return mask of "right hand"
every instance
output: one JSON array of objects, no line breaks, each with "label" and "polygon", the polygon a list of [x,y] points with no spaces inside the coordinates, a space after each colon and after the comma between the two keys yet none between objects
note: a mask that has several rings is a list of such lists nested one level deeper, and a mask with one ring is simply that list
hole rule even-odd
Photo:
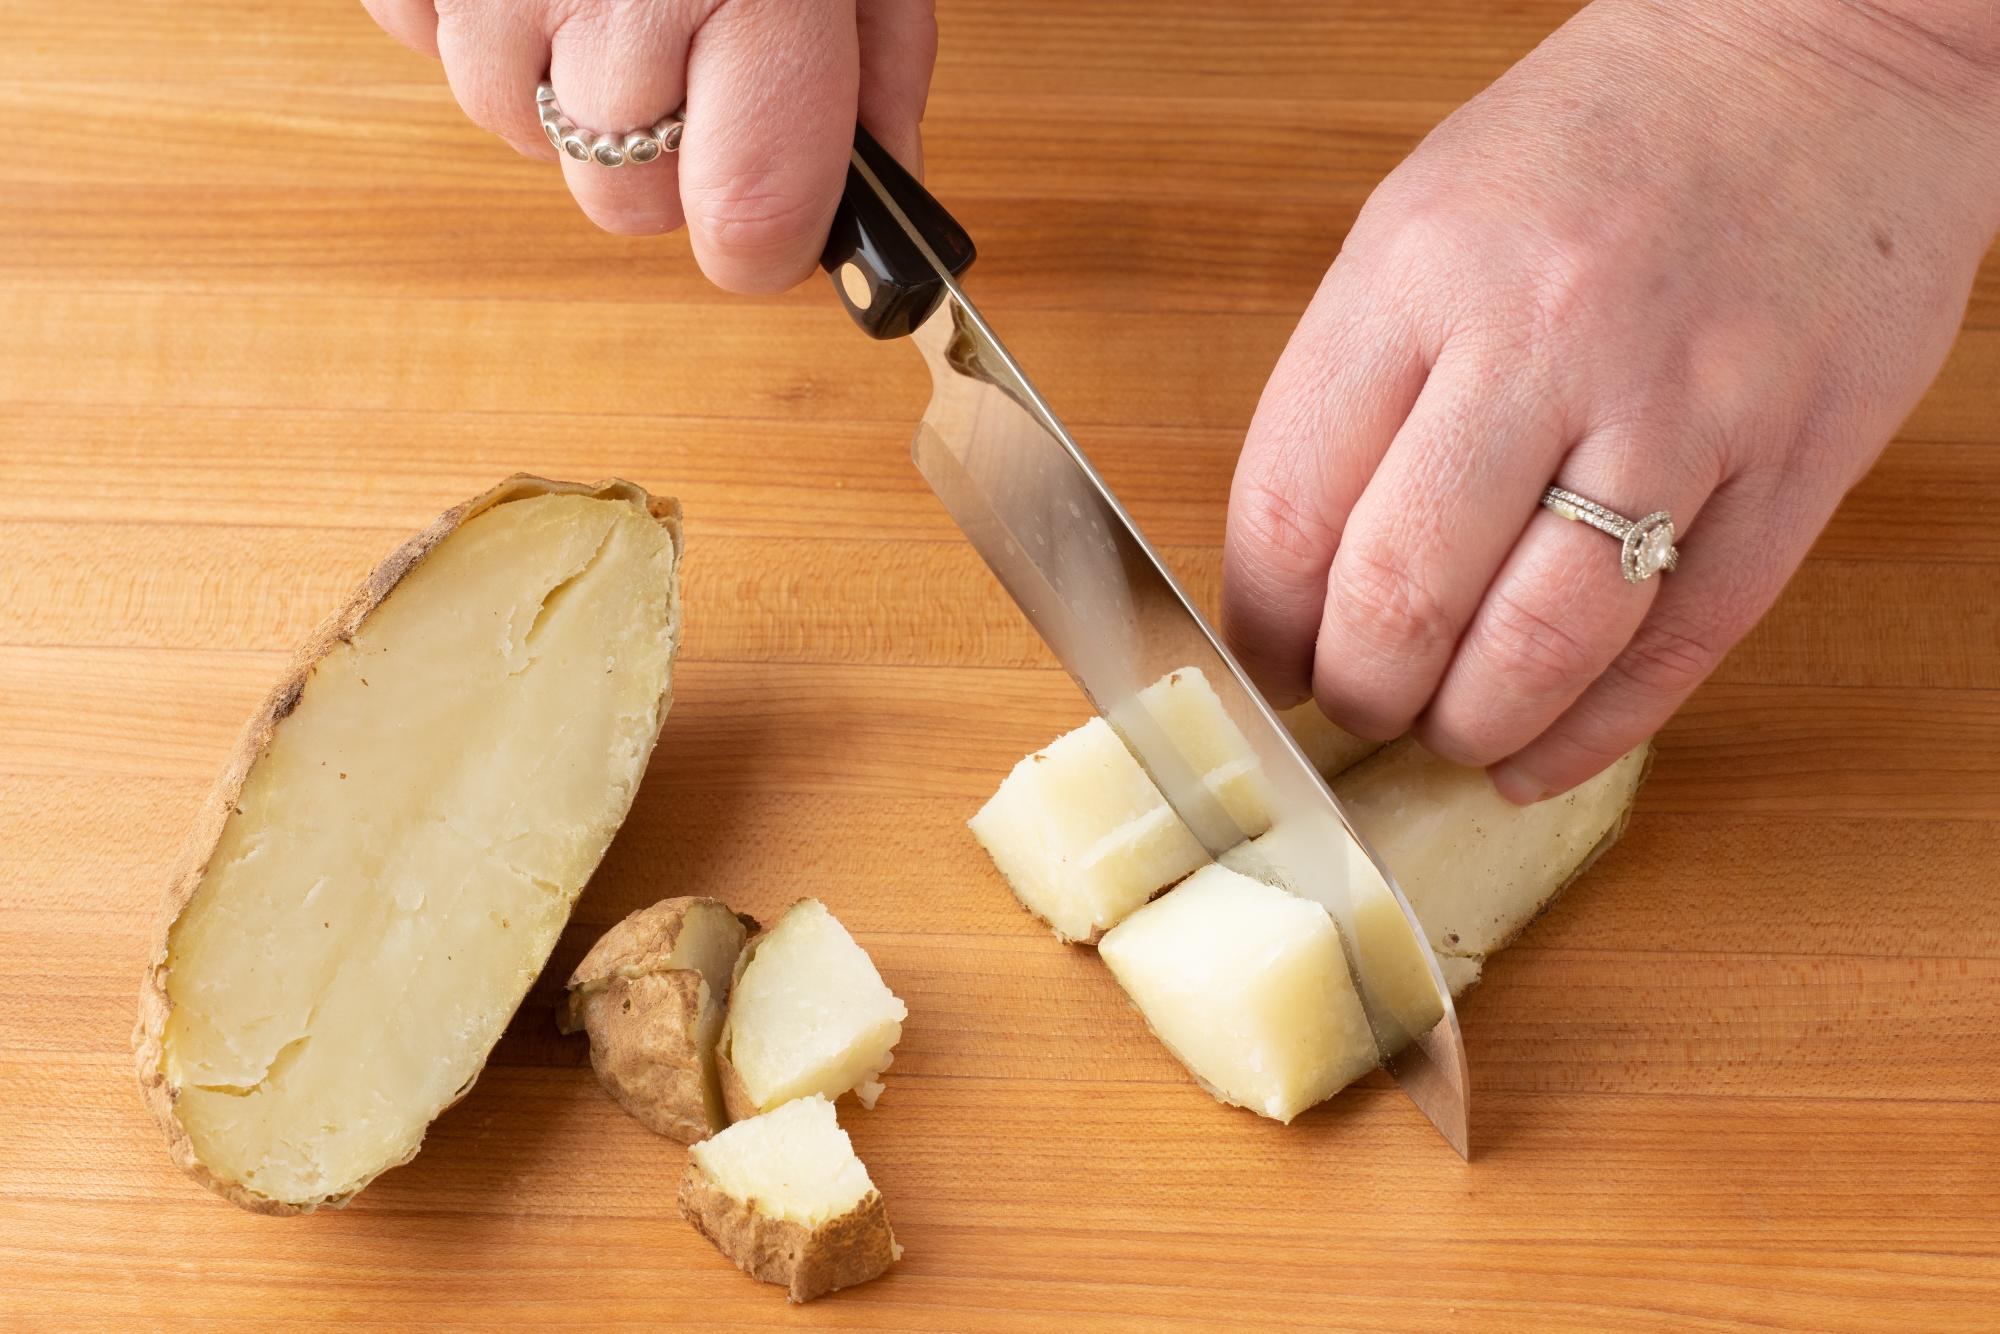
[{"label": "right hand", "polygon": [[[817,261],[840,195],[857,120],[914,173],[922,167],[919,129],[937,43],[931,0],[361,0],[380,26],[414,50],[442,59],[451,89],[471,119],[531,157],[560,162],[571,192],[591,220],[621,235],[663,233],[687,224],[697,262],[715,284],[736,292],[784,291],[809,275]],[[620,132],[644,126],[685,105],[687,129],[680,153],[614,169],[568,160],[551,147],[539,124],[534,90],[546,75],[565,113],[581,127]]]}]

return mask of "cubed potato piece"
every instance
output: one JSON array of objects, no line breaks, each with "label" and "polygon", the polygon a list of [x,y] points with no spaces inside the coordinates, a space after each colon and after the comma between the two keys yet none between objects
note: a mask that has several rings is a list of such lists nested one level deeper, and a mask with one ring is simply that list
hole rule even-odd
[{"label": "cubed potato piece", "polygon": [[690,1144],[729,1125],[714,1055],[736,960],[757,923],[709,897],[670,898],[631,914],[605,933],[572,973],[560,1023],[563,1032],[588,1031],[593,1070],[615,1100],[650,1130]]},{"label": "cubed potato piece", "polygon": [[623,482],[590,487],[519,477],[449,512],[387,559],[300,651],[288,676],[246,728],[172,881],[143,988],[135,1048],[142,1092],[182,1167],[238,1205],[290,1214],[345,1201],[381,1172],[413,1157],[431,1120],[465,1093],[556,942],[575,900],[629,809],[667,708],[679,621],[679,509]]},{"label": "cubed potato piece", "polygon": [[738,960],[727,1015],[717,1045],[717,1059],[727,1111],[732,1118],[743,1119],[815,1093],[831,1100],[852,1089],[864,1106],[872,1108],[883,1089],[878,1077],[888,1066],[908,1011],[883,981],[868,955],[819,900],[805,899],[792,906],[771,928],[749,941]]},{"label": "cubed potato piece", "polygon": [[1482,957],[1505,946],[1622,833],[1650,756],[1650,742],[1637,748],[1573,791],[1523,809],[1501,798],[1482,769],[1453,766],[1405,738],[1352,768],[1333,783],[1358,830],[1369,840],[1397,880],[1439,954]]},{"label": "cubed potato piece", "polygon": [[1324,907],[1219,865],[1210,865],[1104,934],[1098,951],[1154,1032],[1204,1087],[1221,1100],[1286,1123],[1378,1064],[1379,1056],[1346,963],[1337,929]]},{"label": "cubed potato piece", "polygon": [[[1206,850],[1174,812],[1110,725],[1095,718],[1021,761],[968,825],[1024,905],[1065,941],[1089,943],[1159,891],[1209,861]],[[1192,668],[1170,674],[1139,695],[1147,712],[1172,735],[1211,792],[1249,837],[1269,827],[1263,781],[1244,739],[1201,672]]]},{"label": "cubed potato piece", "polygon": [[786,1287],[791,1302],[801,1302],[880,1276],[902,1253],[891,1232],[885,1202],[856,1155],[829,1099],[813,1094],[738,1123],[691,1148],[678,1197],[682,1215],[736,1265],[757,1279]]}]

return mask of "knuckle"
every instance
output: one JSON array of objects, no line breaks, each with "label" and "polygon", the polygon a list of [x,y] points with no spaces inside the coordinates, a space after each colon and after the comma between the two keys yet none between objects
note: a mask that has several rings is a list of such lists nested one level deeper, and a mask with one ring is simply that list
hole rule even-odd
[{"label": "knuckle", "polygon": [[1449,647],[1457,635],[1444,603],[1406,563],[1389,554],[1357,548],[1344,549],[1332,568],[1328,599],[1329,614],[1372,649],[1423,659]]},{"label": "knuckle", "polygon": [[1541,692],[1572,686],[1597,674],[1605,656],[1602,648],[1567,628],[1554,616],[1536,608],[1530,601],[1505,588],[1496,588],[1489,599],[1483,633],[1488,658],[1512,686]]},{"label": "knuckle", "polygon": [[1319,515],[1315,508],[1301,504],[1287,488],[1254,479],[1238,485],[1232,516],[1232,544],[1240,551],[1256,553],[1263,563],[1297,569],[1327,562],[1337,544],[1339,533]]},{"label": "knuckle", "polygon": [[1659,616],[1644,622],[1611,669],[1644,694],[1677,699],[1698,687],[1719,663],[1729,647],[1728,637],[1715,629],[1690,623],[1675,624]]},{"label": "knuckle", "polygon": [[815,238],[833,201],[796,186],[780,183],[764,172],[744,172],[714,183],[685,190],[688,215],[698,218],[706,239],[725,250],[759,254],[790,251]]}]

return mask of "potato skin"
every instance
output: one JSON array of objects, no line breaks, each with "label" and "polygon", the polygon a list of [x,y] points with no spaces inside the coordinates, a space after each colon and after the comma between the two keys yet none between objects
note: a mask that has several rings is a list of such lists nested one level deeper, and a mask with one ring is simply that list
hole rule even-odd
[{"label": "potato skin", "polygon": [[[701,1029],[705,1011],[719,1029],[724,997],[713,995],[698,971],[661,965],[674,952],[690,912],[701,904],[728,911],[718,900],[680,896],[630,914],[604,934],[573,973],[559,1027],[565,1032],[587,1031],[592,1065],[602,1085],[619,1105],[648,1129],[689,1145],[726,1126],[710,1122],[710,1099],[713,1058],[704,1052]],[[749,935],[758,931],[756,920],[742,914],[732,914]]]},{"label": "potato skin", "polygon": [[850,1212],[817,1227],[756,1213],[753,1202],[737,1201],[711,1182],[692,1161],[683,1175],[678,1198],[682,1216],[737,1266],[761,1281],[786,1286],[790,1302],[798,1303],[878,1277],[900,1256],[880,1191],[871,1190]]},{"label": "potato skin", "polygon": [[[610,479],[594,486],[516,474],[484,493],[446,511],[375,567],[338,610],[321,623],[294,654],[284,676],[242,729],[177,858],[163,897],[143,978],[133,1042],[141,1098],[162,1129],[172,1161],[202,1184],[248,1211],[280,1216],[308,1213],[317,1207],[273,1199],[237,1182],[216,1176],[202,1163],[175,1113],[176,1091],[163,1072],[163,1039],[171,1007],[167,991],[169,935],[202,883],[225,826],[253,766],[269,746],[279,725],[294,711],[318,661],[351,638],[361,625],[438,544],[475,516],[503,503],[545,495],[578,495],[637,503],[668,531],[677,561],[683,549],[681,510],[677,500],[653,497],[633,483]],[[367,1181],[353,1191],[323,1203],[341,1208]],[[663,717],[671,695],[671,687],[661,700]],[[678,639],[678,619],[669,632]]]}]

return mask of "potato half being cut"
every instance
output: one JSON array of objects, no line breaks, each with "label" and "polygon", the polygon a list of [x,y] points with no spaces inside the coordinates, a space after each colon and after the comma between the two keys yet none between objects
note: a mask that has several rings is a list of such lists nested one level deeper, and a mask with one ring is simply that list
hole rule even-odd
[{"label": "potato half being cut", "polygon": [[679,625],[679,507],[623,482],[591,487],[520,477],[450,511],[392,555],[300,650],[288,675],[250,722],[197,824],[169,891],[143,988],[135,1044],[141,1089],[181,1166],[235,1203],[267,1213],[295,1213],[344,1202],[381,1172],[413,1157],[432,1118],[464,1094],[552,949],[578,895],[629,809],[668,706]]}]

